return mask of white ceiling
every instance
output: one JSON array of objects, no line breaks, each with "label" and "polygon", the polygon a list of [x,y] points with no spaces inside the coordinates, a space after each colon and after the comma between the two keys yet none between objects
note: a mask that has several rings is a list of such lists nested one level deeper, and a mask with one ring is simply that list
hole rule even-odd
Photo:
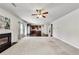
[{"label": "white ceiling", "polygon": [[[16,3],[15,2],[16,6],[15,8],[11,3],[0,3],[0,8],[3,8],[14,14],[18,16],[22,19],[30,23],[37,24],[49,24],[53,21],[54,21],[63,16],[73,11],[74,10],[78,9],[79,8],[79,4],[75,3],[77,4],[70,3],[72,4],[68,3],[70,4],[66,3],[65,4],[63,3]],[[46,10],[47,12],[48,10],[48,14],[47,18],[39,18],[39,19],[33,16],[32,17],[32,13],[36,12],[34,10],[39,8],[42,8]]]}]

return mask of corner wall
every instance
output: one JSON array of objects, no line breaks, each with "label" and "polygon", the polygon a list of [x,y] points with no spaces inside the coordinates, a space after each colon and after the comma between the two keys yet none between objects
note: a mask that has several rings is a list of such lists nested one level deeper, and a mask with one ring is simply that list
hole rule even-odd
[{"label": "corner wall", "polygon": [[53,25],[53,35],[54,37],[59,39],[77,48],[79,48],[79,9],[78,9],[74,11],[59,19],[58,19],[52,23]]}]

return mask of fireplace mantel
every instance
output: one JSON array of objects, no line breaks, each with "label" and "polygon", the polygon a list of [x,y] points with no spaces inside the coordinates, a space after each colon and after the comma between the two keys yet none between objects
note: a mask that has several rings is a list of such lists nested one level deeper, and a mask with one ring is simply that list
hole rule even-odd
[{"label": "fireplace mantel", "polygon": [[11,31],[7,29],[0,29],[0,34],[11,33]]},{"label": "fireplace mantel", "polygon": [[6,29],[2,30],[1,28],[0,33],[0,52],[4,51],[5,50],[11,46],[11,32],[8,30],[4,30]]}]

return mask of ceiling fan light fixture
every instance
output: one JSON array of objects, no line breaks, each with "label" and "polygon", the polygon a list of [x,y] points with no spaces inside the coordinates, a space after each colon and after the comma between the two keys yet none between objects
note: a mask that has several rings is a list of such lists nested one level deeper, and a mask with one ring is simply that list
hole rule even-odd
[{"label": "ceiling fan light fixture", "polygon": [[41,10],[43,9],[36,9],[36,13],[34,14],[32,14],[32,16],[36,16],[38,18],[42,18],[40,17],[46,18],[46,17],[48,14],[48,12],[46,11]]}]

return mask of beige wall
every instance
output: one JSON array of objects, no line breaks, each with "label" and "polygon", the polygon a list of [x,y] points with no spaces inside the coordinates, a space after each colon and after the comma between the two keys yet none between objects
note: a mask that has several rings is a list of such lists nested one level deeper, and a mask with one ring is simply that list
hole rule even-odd
[{"label": "beige wall", "polygon": [[53,30],[54,30],[53,33],[54,37],[55,37],[73,46],[77,48],[79,48],[79,9],[78,9],[74,11],[61,18],[56,20],[56,21],[53,22],[53,27],[54,25]]},{"label": "beige wall", "polygon": [[11,28],[12,36],[12,42],[14,42],[18,40],[18,29],[19,31],[18,27],[19,25],[18,24],[19,19],[20,20],[22,20],[12,14],[5,10],[0,8],[0,15],[2,15],[2,16],[10,18],[11,22],[10,24]]},{"label": "beige wall", "polygon": [[49,24],[45,24],[47,25],[42,26],[42,33],[47,34],[48,34],[49,26]]}]

